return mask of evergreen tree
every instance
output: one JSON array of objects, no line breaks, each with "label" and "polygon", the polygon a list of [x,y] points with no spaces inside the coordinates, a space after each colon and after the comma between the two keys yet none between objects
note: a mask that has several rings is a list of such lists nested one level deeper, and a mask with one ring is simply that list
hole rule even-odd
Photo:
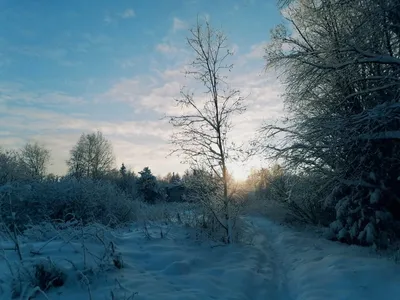
[{"label": "evergreen tree", "polygon": [[120,169],[120,172],[123,178],[124,177],[128,174],[127,173],[126,168],[123,162],[122,165]]},{"label": "evergreen tree", "polygon": [[162,198],[162,194],[161,194],[158,182],[156,177],[152,174],[151,170],[147,167],[146,167],[141,171],[139,172],[140,176],[137,181],[137,186],[138,190],[141,194],[143,197],[144,201],[150,203],[154,204],[158,199]]}]

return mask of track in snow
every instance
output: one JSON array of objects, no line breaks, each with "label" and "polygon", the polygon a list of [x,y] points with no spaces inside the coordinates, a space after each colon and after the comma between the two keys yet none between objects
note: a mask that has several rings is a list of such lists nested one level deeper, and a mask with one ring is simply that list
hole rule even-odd
[{"label": "track in snow", "polygon": [[253,276],[248,279],[247,287],[245,292],[247,299],[262,300],[268,299],[273,300],[291,300],[289,289],[287,285],[286,272],[278,253],[272,246],[271,239],[275,238],[268,235],[268,231],[252,222],[251,227],[252,234],[254,235],[253,240],[254,247],[258,254],[254,263],[254,268],[255,272]]}]

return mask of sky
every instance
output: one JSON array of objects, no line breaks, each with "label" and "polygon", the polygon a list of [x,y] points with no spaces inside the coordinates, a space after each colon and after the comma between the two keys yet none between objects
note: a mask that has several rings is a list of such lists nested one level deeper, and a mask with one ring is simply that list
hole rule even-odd
[{"label": "sky", "polygon": [[[137,172],[147,166],[157,175],[163,175],[169,172],[181,172],[187,168],[176,156],[167,157],[171,149],[169,142],[172,129],[166,120],[162,120],[163,115],[177,112],[173,104],[182,86],[188,84],[182,71],[193,56],[185,42],[189,29],[195,25],[198,16],[209,20],[212,26],[223,30],[235,54],[232,59],[235,67],[228,80],[232,87],[240,89],[246,100],[248,108],[246,113],[235,119],[234,138],[236,142],[246,143],[255,133],[265,120],[272,120],[282,115],[282,89],[274,74],[264,71],[263,48],[268,41],[271,29],[282,21],[275,0],[148,0],[144,1],[120,0],[116,1],[92,0],[47,1],[43,0],[0,0],[0,97],[0,146],[4,148],[17,148],[30,141],[39,141],[53,152],[49,172],[62,175],[68,170],[65,163],[71,149],[82,133],[91,133],[99,129],[112,144],[118,167],[123,163]],[[266,162],[258,157],[249,161],[231,164],[231,170],[235,177],[243,178],[251,168],[261,166]]]}]

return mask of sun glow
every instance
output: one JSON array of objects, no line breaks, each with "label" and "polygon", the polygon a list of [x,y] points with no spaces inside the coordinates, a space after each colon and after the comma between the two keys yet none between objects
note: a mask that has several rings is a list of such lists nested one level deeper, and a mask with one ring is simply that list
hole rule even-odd
[{"label": "sun glow", "polygon": [[251,173],[252,170],[258,170],[266,167],[266,162],[260,158],[252,158],[247,161],[243,162],[238,162],[230,163],[228,166],[228,172],[233,176],[235,180],[240,181],[245,181]]},{"label": "sun glow", "polygon": [[238,181],[245,181],[250,173],[251,168],[252,167],[245,164],[241,164],[235,163],[236,164],[231,164],[229,167],[229,173],[233,175],[234,179]]}]

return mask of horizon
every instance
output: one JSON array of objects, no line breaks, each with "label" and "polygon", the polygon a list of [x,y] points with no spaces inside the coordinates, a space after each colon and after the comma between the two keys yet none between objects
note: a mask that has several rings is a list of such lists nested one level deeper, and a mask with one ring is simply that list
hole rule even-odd
[{"label": "horizon", "polygon": [[[66,174],[69,151],[76,143],[82,133],[89,133],[100,130],[113,146],[117,169],[123,162],[127,168],[138,172],[147,166],[157,175],[165,176],[168,172],[182,173],[188,166],[180,163],[178,156],[166,157],[170,150],[169,137],[172,127],[160,118],[165,114],[174,112],[173,99],[179,95],[180,88],[187,82],[182,72],[188,60],[192,56],[185,44],[185,39],[198,16],[207,17],[213,27],[222,29],[235,53],[233,57],[234,68],[228,80],[232,87],[238,88],[243,96],[247,96],[247,111],[234,120],[233,141],[247,143],[264,121],[275,119],[283,113],[283,105],[280,96],[282,89],[274,74],[264,72],[263,46],[269,41],[269,30],[283,21],[275,1],[240,0],[228,4],[224,1],[183,1],[157,2],[157,11],[151,9],[155,4],[149,1],[141,5],[135,5],[125,0],[112,4],[99,0],[95,6],[75,0],[67,3],[49,3],[45,6],[36,1],[20,3],[6,1],[1,4],[0,20],[11,25],[0,29],[0,42],[2,46],[0,65],[0,147],[15,149],[30,141],[37,141],[51,150],[51,165],[47,172],[59,175]],[[245,179],[252,168],[260,168],[267,163],[265,159],[258,157],[242,163],[230,164],[230,171],[237,180]]]}]

